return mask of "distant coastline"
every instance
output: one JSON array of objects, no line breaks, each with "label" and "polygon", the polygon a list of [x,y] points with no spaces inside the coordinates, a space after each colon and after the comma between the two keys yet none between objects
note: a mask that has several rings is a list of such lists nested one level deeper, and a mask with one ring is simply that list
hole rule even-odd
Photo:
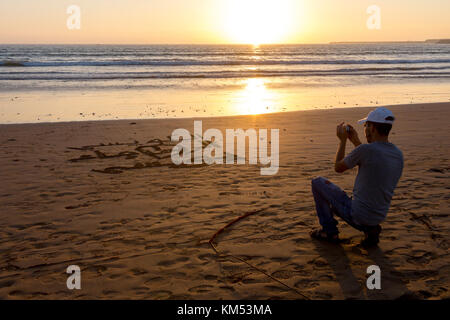
[{"label": "distant coastline", "polygon": [[443,44],[450,44],[450,39],[428,39],[424,41],[345,41],[329,42],[329,44],[377,44],[377,43],[381,44],[406,43],[422,43]]},{"label": "distant coastline", "polygon": [[450,39],[429,39],[424,42],[432,43],[445,44],[450,44]]}]

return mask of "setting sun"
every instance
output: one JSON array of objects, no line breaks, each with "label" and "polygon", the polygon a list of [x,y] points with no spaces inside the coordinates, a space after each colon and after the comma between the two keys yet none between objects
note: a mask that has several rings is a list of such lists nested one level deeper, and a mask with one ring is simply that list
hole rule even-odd
[{"label": "setting sun", "polygon": [[287,40],[292,33],[296,31],[294,26],[296,25],[295,20],[299,13],[293,0],[249,0],[245,1],[237,0],[230,0],[226,2],[224,12],[224,29],[227,36],[231,42],[256,45],[263,44],[280,43]]}]

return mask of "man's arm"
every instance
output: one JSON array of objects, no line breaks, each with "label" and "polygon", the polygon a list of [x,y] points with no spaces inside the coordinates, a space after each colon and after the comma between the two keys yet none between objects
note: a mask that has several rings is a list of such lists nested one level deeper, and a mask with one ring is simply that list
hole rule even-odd
[{"label": "man's arm", "polygon": [[341,173],[349,169],[343,160],[345,155],[346,141],[348,137],[348,133],[345,126],[344,126],[342,122],[341,124],[337,126],[337,137],[338,137],[340,141],[337,153],[336,152],[335,165],[335,171],[339,173]]},{"label": "man's arm", "polygon": [[346,141],[347,140],[341,140],[339,144],[338,150],[336,154],[335,165],[335,171],[339,173],[341,173],[349,169],[343,160],[345,155]]}]

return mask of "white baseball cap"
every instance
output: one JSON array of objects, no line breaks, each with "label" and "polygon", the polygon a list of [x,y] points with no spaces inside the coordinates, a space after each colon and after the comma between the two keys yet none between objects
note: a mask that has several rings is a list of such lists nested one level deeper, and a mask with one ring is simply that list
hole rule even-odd
[{"label": "white baseball cap", "polygon": [[373,122],[380,123],[393,124],[395,118],[392,112],[386,108],[382,107],[379,107],[369,113],[367,117],[358,121],[359,124],[362,124],[368,121]]}]

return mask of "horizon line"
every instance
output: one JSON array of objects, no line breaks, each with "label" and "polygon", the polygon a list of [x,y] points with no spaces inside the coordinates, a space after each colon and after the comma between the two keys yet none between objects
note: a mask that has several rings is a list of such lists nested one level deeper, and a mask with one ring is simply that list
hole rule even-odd
[{"label": "horizon line", "polygon": [[419,40],[401,40],[361,41],[339,41],[317,42],[289,43],[263,43],[259,44],[245,43],[134,43],[114,43],[110,42],[102,43],[94,43],[84,42],[74,43],[66,42],[68,43],[60,42],[53,43],[49,42],[34,43],[18,42],[4,42],[0,43],[0,45],[181,45],[198,45],[196,46],[205,45],[215,45],[219,46],[224,45],[232,45],[253,46],[257,47],[259,46],[282,45],[314,45],[337,44],[359,44],[382,43],[422,43],[445,40],[450,41],[450,38],[429,38],[431,39]]}]

